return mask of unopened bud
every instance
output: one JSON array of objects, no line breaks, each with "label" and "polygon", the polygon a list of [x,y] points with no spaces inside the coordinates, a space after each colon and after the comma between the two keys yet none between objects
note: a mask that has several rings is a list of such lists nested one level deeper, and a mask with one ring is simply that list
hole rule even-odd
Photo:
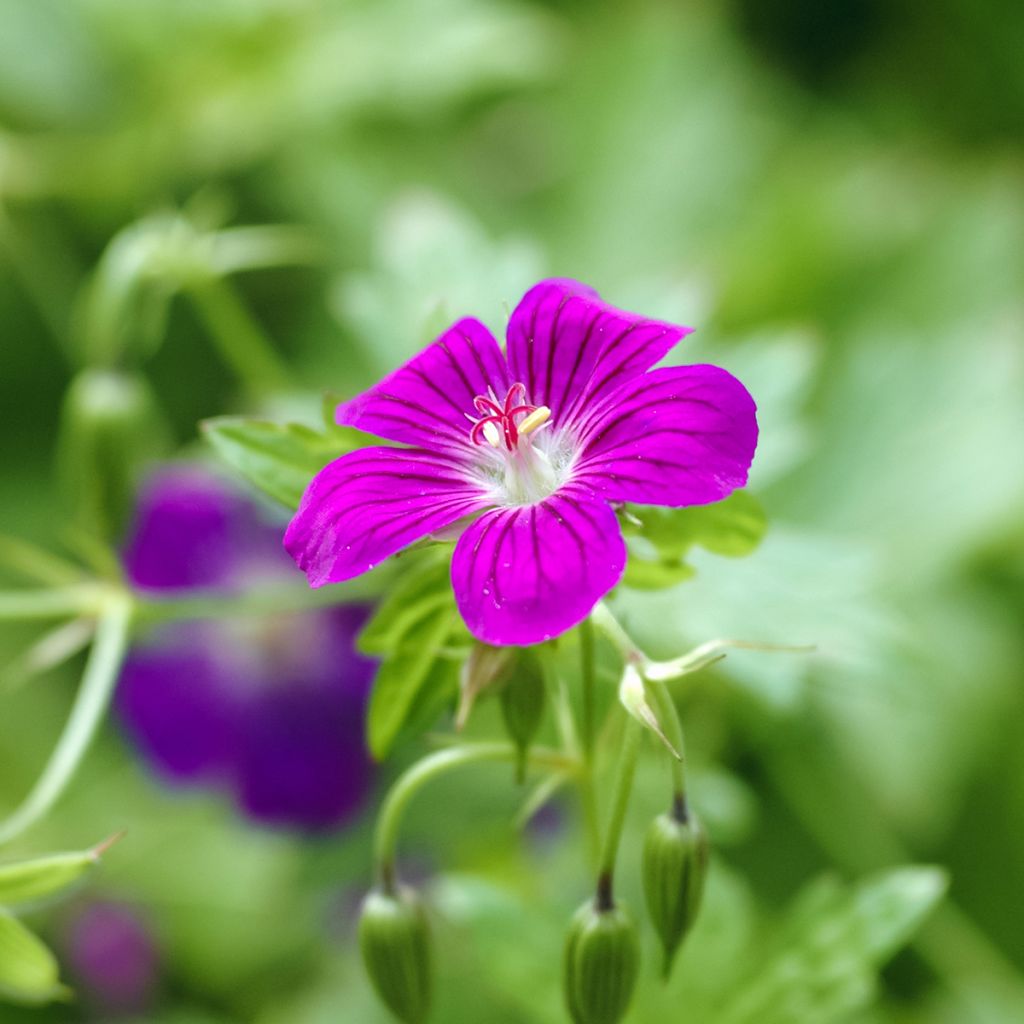
[{"label": "unopened bud", "polygon": [[545,700],[544,680],[536,656],[524,651],[519,653],[508,679],[500,693],[500,703],[506,730],[518,750],[517,781],[523,782],[529,748],[539,729],[543,719]]},{"label": "unopened bud", "polygon": [[148,383],[139,375],[104,369],[88,369],[79,373],[70,384],[63,406],[59,455],[59,469],[65,494],[79,525],[91,534],[108,539],[116,538],[124,526],[132,505],[138,476],[144,464],[162,454],[166,437],[165,428]]},{"label": "unopened bud", "polygon": [[624,1016],[631,1000],[639,969],[639,945],[635,926],[628,912],[620,905],[604,910],[599,910],[593,901],[587,901],[575,914],[570,925],[564,953],[564,988],[568,1010],[575,1024],[617,1024]]},{"label": "unopened bud", "polygon": [[696,817],[681,800],[674,814],[662,814],[653,821],[647,832],[643,852],[642,873],[647,909],[664,951],[663,975],[668,978],[677,951],[696,918],[701,903],[707,870],[708,846],[706,833]]},{"label": "unopened bud", "polygon": [[392,894],[379,890],[371,891],[364,901],[358,929],[359,944],[367,973],[378,996],[399,1020],[407,1024],[422,1024],[429,1012],[432,982],[429,928],[422,904],[413,890],[404,888]]}]

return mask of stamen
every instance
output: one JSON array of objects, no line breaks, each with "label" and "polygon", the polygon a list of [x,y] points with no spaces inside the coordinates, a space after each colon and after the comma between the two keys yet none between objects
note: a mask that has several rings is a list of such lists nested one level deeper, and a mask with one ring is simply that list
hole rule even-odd
[{"label": "stamen", "polygon": [[[526,387],[520,382],[514,382],[508,390],[503,401],[499,403],[492,387],[488,387],[488,396],[478,395],[473,400],[474,407],[479,414],[479,418],[469,417],[472,423],[471,439],[474,444],[481,444],[484,440],[496,448],[502,447],[502,442],[509,452],[517,451],[520,437],[534,431],[550,418],[550,410],[546,407],[538,407],[525,403]],[[519,416],[525,417],[520,424],[516,422]]]},{"label": "stamen", "polygon": [[[517,428],[520,435],[528,435],[549,420],[551,415],[551,410],[545,406],[536,407],[519,423]],[[524,409],[528,407],[520,407],[520,409]]]}]

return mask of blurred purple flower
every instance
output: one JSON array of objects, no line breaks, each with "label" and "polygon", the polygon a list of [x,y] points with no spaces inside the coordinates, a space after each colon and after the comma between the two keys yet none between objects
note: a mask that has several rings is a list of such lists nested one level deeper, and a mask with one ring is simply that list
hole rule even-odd
[{"label": "blurred purple flower", "polygon": [[145,922],[133,908],[119,903],[99,902],[88,905],[70,921],[64,938],[68,968],[82,1001],[104,1019],[145,1014],[155,1001],[159,978],[160,958],[155,940]]},{"label": "blurred purple flower", "polygon": [[422,537],[462,526],[450,570],[457,604],[470,631],[483,642],[496,645],[527,645],[544,641],[578,624],[623,575],[627,551],[613,506],[626,502],[680,507],[718,501],[746,483],[758,436],[754,401],[741,383],[716,365],[652,368],[691,330],[624,312],[602,302],[596,292],[576,281],[555,279],[541,282],[526,294],[509,318],[506,353],[481,322],[464,318],[374,388],[337,408],[337,421],[410,447],[367,447],[334,460],[313,479],[285,536],[286,546],[313,586],[352,578]]},{"label": "blurred purple flower", "polygon": [[[372,766],[366,750],[363,723],[374,663],[354,652],[354,639],[366,617],[366,608],[340,607],[178,624],[154,631],[127,659],[118,690],[118,710],[129,736],[162,778],[175,783],[215,785],[229,790],[248,817],[263,824],[325,832],[357,813],[372,781]],[[280,529],[266,525],[254,504],[205,471],[189,466],[165,467],[143,490],[125,557],[125,570],[136,588],[163,593],[230,592],[288,583],[292,568],[280,545]]]}]

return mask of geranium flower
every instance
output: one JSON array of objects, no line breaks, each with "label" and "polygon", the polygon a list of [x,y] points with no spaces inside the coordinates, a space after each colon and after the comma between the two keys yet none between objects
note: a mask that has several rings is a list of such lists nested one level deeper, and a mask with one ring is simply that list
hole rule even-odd
[{"label": "geranium flower", "polygon": [[370,447],[343,455],[314,477],[286,534],[285,545],[314,587],[359,575],[421,537],[464,526],[454,550],[451,576],[458,607],[470,631],[485,643],[525,645],[546,640],[581,622],[622,576],[628,554],[613,506],[623,502],[683,506],[715,502],[745,484],[757,441],[755,405],[742,383],[711,364],[652,369],[690,330],[608,307],[592,289],[572,280],[547,280],[533,287],[514,310],[507,329],[507,357],[483,323],[462,319],[419,354],[372,389],[337,408],[337,421],[410,447]]},{"label": "geranium flower", "polygon": [[[366,747],[363,724],[374,664],[354,651],[354,638],[368,615],[363,607],[336,608],[257,615],[169,625],[155,631],[129,654],[117,691],[117,709],[129,737],[161,777],[175,784],[205,785],[229,791],[249,818],[261,823],[310,831],[328,830],[350,819],[360,809],[372,783],[373,769]],[[282,586],[294,570],[280,546],[281,529],[265,522],[256,506],[217,478],[194,465],[161,469],[143,490],[124,558],[126,573],[136,588],[156,594],[234,593],[264,586]]]}]

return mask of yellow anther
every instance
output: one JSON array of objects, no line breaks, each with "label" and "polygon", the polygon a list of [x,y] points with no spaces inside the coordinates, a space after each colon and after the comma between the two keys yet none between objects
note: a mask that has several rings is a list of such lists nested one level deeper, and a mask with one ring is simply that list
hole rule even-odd
[{"label": "yellow anther", "polygon": [[551,410],[545,406],[540,406],[535,409],[526,416],[517,426],[518,433],[521,435],[527,435],[534,431],[543,424],[548,421],[551,415]]},{"label": "yellow anther", "polygon": [[485,438],[492,446],[496,448],[500,447],[502,442],[501,435],[494,423],[490,422],[486,422],[483,426],[483,433]]}]

